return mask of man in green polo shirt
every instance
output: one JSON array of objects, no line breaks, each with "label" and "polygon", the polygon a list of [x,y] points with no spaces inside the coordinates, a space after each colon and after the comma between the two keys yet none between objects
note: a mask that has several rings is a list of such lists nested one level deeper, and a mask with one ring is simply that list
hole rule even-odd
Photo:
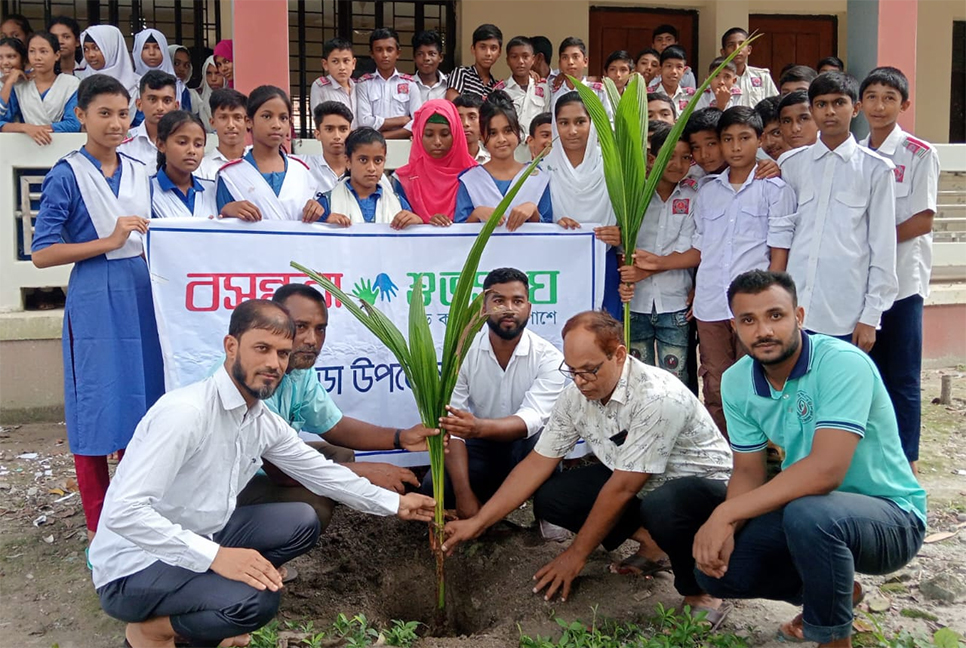
[{"label": "man in green polo shirt", "polygon": [[[721,610],[723,598],[768,598],[803,606],[803,612],[778,630],[786,640],[809,641],[830,647],[850,647],[854,604],[862,592],[854,582],[854,573],[886,574],[902,567],[915,556],[924,538],[927,495],[917,482],[902,452],[895,415],[887,391],[871,359],[854,345],[823,335],[808,335],[801,329],[805,310],[798,306],[794,282],[788,274],[752,270],[734,279],[728,293],[735,331],[748,354],[723,374],[722,395],[734,456],[734,469],[725,500],[704,520],[699,510],[688,524],[675,524],[676,537],[651,532],[658,545],[691,544],[696,567],[690,589],[682,592],[680,574],[675,569],[675,582],[688,604]],[[766,447],[769,440],[786,450],[782,473],[766,482]],[[676,500],[688,500],[688,493],[678,493]],[[687,488],[687,483],[665,486]]]}]

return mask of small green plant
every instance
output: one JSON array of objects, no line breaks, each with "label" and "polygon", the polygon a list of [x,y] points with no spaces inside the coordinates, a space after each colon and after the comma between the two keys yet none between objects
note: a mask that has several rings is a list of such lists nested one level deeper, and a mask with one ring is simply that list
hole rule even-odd
[{"label": "small green plant", "polygon": [[[921,633],[913,633],[903,630],[893,637],[888,636],[879,617],[867,612],[863,612],[864,621],[871,627],[871,631],[860,633],[854,637],[853,642],[855,646],[863,648],[966,648],[962,637],[956,632],[949,628],[939,628],[931,637]],[[903,609],[902,616],[910,616]]]},{"label": "small green plant", "polygon": [[389,646],[394,646],[400,648],[409,648],[415,643],[418,638],[416,631],[421,624],[416,621],[405,622],[400,620],[393,620],[390,627],[382,631],[382,635]]}]

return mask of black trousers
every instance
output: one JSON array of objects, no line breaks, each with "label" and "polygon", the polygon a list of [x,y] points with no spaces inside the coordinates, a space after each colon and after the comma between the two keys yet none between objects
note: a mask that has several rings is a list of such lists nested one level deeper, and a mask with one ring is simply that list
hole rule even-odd
[{"label": "black trousers", "polygon": [[[97,591],[104,611],[111,616],[129,623],[143,622],[151,618],[168,616],[175,631],[193,646],[216,646],[226,638],[252,632],[269,622],[278,610],[281,593],[256,589],[242,582],[227,579],[211,571],[199,573],[158,561],[143,570],[104,585]],[[256,549],[276,567],[310,550],[317,542],[320,532],[320,524],[314,509],[306,503],[290,502],[238,507],[223,530],[212,537],[220,546]]]}]

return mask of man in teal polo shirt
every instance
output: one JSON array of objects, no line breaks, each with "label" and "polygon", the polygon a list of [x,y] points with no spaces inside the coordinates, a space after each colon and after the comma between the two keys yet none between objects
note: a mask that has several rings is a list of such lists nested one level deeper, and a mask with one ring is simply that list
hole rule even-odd
[{"label": "man in teal polo shirt", "polygon": [[[735,331],[748,354],[723,375],[722,394],[734,457],[734,470],[725,498],[707,518],[695,513],[690,524],[679,524],[674,538],[652,533],[658,543],[691,545],[696,569],[684,602],[720,611],[725,605],[719,598],[765,598],[803,605],[803,612],[779,630],[786,640],[811,641],[827,647],[850,647],[854,604],[862,592],[854,582],[854,573],[886,574],[902,567],[915,556],[924,538],[927,495],[917,482],[902,452],[894,410],[884,385],[871,359],[854,345],[823,335],[808,335],[801,329],[805,310],[798,306],[794,282],[788,274],[752,270],[734,279],[728,293]],[[769,440],[786,450],[782,473],[766,481],[766,447]],[[687,500],[688,493],[677,492],[677,501]],[[688,488],[687,483],[664,487]]]},{"label": "man in teal polo shirt", "polygon": [[[353,451],[401,449],[411,451],[422,451],[426,449],[425,437],[439,433],[419,425],[404,429],[378,426],[343,415],[318,379],[314,366],[323,346],[328,322],[328,314],[323,294],[307,284],[287,284],[276,291],[272,300],[283,306],[295,322],[296,332],[288,368],[273,396],[265,401],[266,406],[285,420],[293,429],[319,435],[325,440],[309,443],[332,461],[343,464],[358,475],[381,487],[401,493],[406,492],[407,486],[418,487],[419,482],[411,470],[386,463],[366,462],[355,463]],[[328,526],[335,504],[333,500],[315,494],[265,461],[264,472],[258,473],[238,495],[239,505],[294,501],[305,502],[313,506],[323,527]]]}]

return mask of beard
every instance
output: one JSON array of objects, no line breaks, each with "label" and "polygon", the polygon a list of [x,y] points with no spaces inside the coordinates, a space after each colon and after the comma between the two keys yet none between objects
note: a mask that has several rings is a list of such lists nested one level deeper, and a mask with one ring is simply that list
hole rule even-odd
[{"label": "beard", "polygon": [[310,368],[314,366],[322,349],[317,350],[313,347],[303,347],[292,351],[289,361],[289,370],[295,369],[298,370]]},{"label": "beard", "polygon": [[246,377],[245,372],[238,358],[237,357],[231,369],[232,376],[238,384],[242,386],[251,396],[260,400],[266,400],[272,396],[280,383],[280,379],[270,385],[267,385],[260,388],[254,388],[246,382]]},{"label": "beard", "polygon": [[[495,318],[491,317],[487,319],[487,324],[491,331],[504,340],[510,341],[520,336],[527,325],[527,320],[520,320],[515,317],[508,318],[504,315]],[[514,326],[508,329],[503,328],[502,324],[505,319],[513,320]]]},{"label": "beard", "polygon": [[[768,366],[782,363],[797,352],[801,344],[801,335],[800,330],[796,328],[794,335],[787,341],[783,344],[778,338],[765,338],[756,341],[752,347],[748,350],[750,355],[757,361],[763,365]],[[774,357],[761,358],[756,353],[756,346],[764,343],[771,343],[780,345],[780,352]]]}]

